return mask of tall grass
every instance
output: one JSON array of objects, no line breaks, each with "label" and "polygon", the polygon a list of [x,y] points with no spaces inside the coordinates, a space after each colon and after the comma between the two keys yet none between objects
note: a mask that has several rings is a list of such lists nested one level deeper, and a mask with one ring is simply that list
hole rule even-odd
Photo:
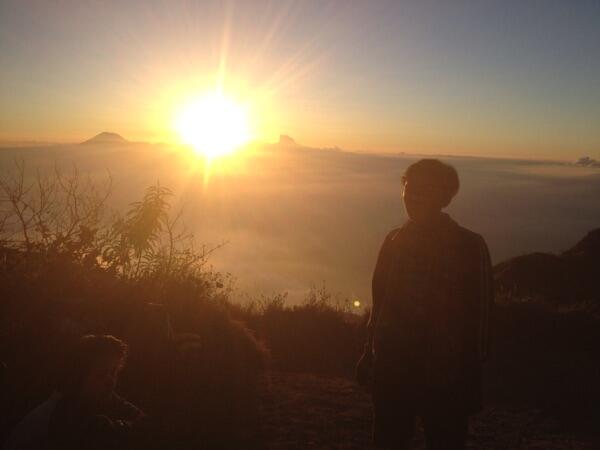
[{"label": "tall grass", "polygon": [[[60,377],[62,362],[73,342],[85,333],[110,333],[125,339],[131,346],[130,359],[121,378],[120,391],[155,418],[158,445],[167,448],[208,448],[261,447],[256,439],[264,374],[269,365],[276,370],[329,373],[350,376],[364,344],[367,313],[355,315],[346,302],[337,300],[324,288],[311,288],[302,303],[290,305],[285,293],[234,303],[230,277],[211,271],[206,261],[214,249],[195,245],[194,237],[183,230],[180,213],[170,210],[171,191],[158,184],[150,186],[143,197],[122,214],[109,210],[110,178],[94,182],[75,172],[28,176],[22,163],[0,178],[0,339],[2,419],[0,432],[3,436],[19,418],[48,395]],[[492,351],[484,369],[487,403],[522,404],[542,408],[578,421],[592,421],[600,418],[600,329],[597,318],[585,309],[561,310],[540,300],[515,298],[507,291],[499,294],[492,322]]]},{"label": "tall grass", "polygon": [[307,291],[303,303],[288,305],[286,294],[279,294],[269,297],[262,297],[248,303],[243,307],[235,307],[235,314],[243,320],[268,346],[271,356],[272,366],[279,370],[330,373],[341,375],[352,376],[357,357],[364,344],[367,314],[356,314],[351,311],[348,301],[337,300],[324,286],[318,288],[314,286]]},{"label": "tall grass", "polygon": [[61,375],[62,363],[72,345],[81,335],[89,333],[110,333],[122,338],[131,345],[130,360],[122,376],[120,392],[144,408],[157,421],[156,432],[172,443],[179,439],[186,445],[215,448],[248,437],[247,417],[257,417],[260,378],[265,368],[266,352],[246,327],[230,318],[227,306],[230,290],[228,277],[208,269],[207,258],[215,248],[198,247],[180,223],[180,214],[170,210],[171,192],[159,184],[149,187],[142,198],[122,214],[109,210],[110,179],[95,181],[82,176],[76,171],[66,174],[57,169],[50,175],[28,174],[23,163],[18,164],[0,178],[0,357],[3,363],[2,381],[4,421],[3,434],[28,410],[51,392]]}]

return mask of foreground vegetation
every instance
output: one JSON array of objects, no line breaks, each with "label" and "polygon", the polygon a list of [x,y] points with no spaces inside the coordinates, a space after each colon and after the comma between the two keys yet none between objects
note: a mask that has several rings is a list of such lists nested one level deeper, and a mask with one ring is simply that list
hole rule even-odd
[{"label": "foreground vegetation", "polygon": [[0,320],[3,404],[3,435],[31,408],[48,396],[60,378],[64,360],[74,342],[85,333],[113,334],[130,343],[130,358],[122,377],[121,392],[155,418],[159,434],[170,442],[181,441],[184,446],[231,446],[254,432],[248,417],[256,417],[258,392],[268,353],[244,326],[230,318],[227,309],[230,286],[227,278],[208,269],[207,258],[214,248],[196,247],[192,236],[184,232],[179,222],[180,214],[170,211],[170,191],[158,184],[147,189],[145,195],[122,215],[108,209],[111,179],[91,180],[74,171],[66,174],[57,169],[51,175],[27,174],[23,164],[17,164],[14,170],[4,175],[0,181],[2,212],[0,219]]},{"label": "foreground vegetation", "polygon": [[[83,333],[108,333],[121,337],[131,345],[130,359],[121,379],[120,391],[155,418],[158,448],[199,448],[265,447],[264,400],[274,395],[264,392],[269,386],[267,371],[309,373],[350,378],[364,341],[366,315],[353,315],[343,302],[336,302],[325,288],[308,290],[304,303],[288,306],[285,294],[238,303],[229,277],[211,271],[207,259],[216,248],[200,247],[182,225],[180,212],[170,210],[171,191],[158,184],[148,188],[144,196],[122,215],[107,208],[111,192],[110,178],[94,181],[74,171],[64,173],[57,169],[50,175],[28,174],[21,163],[0,178],[0,358],[3,364],[1,383],[3,418],[0,440],[25,413],[49,395],[59,379],[70,347]],[[554,305],[501,296],[494,315],[492,356],[486,367],[488,403],[540,408],[572,426],[584,428],[600,418],[600,330],[597,319],[584,311],[564,311]]]}]

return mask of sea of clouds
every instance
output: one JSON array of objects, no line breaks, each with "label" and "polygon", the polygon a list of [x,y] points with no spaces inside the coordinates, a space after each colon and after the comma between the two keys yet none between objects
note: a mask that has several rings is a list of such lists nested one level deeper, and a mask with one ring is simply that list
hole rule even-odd
[{"label": "sea of clouds", "polygon": [[[370,300],[370,277],[380,245],[386,233],[406,220],[401,201],[401,176],[406,167],[421,157],[407,154],[384,155],[346,152],[335,149],[313,149],[291,144],[255,145],[227,161],[213,162],[208,178],[201,162],[194,159],[186,149],[165,145],[116,143],[0,149],[0,170],[4,173],[12,168],[16,159],[25,161],[29,172],[52,170],[55,164],[67,171],[75,167],[81,172],[101,179],[109,174],[113,180],[112,206],[120,210],[141,197],[146,187],[158,181],[174,191],[173,209],[183,208],[186,227],[194,233],[198,242],[213,245],[228,242],[210,257],[215,270],[230,272],[236,279],[239,297],[288,292],[292,302],[300,299],[311,285],[324,285],[342,298],[360,298],[366,305]],[[461,179],[461,190],[447,211],[461,224],[482,234],[488,242],[494,262],[528,252],[537,251],[559,252],[568,248],[592,229],[600,226],[600,169],[589,164],[570,164],[553,162],[446,156],[439,158],[456,166]]]}]

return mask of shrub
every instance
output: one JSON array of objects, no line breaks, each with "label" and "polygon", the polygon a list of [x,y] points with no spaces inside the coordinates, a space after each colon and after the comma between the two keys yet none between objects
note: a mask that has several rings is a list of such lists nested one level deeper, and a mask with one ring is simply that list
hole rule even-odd
[{"label": "shrub", "polygon": [[[101,181],[83,177],[75,170],[68,175],[57,169],[51,174],[28,176],[23,163],[19,163],[0,179],[0,203],[3,207],[0,217],[0,358],[6,366],[3,387],[10,386],[1,406],[10,413],[1,431],[5,433],[24,413],[49,394],[60,375],[61,362],[73,342],[86,333],[110,333],[125,339],[131,346],[130,360],[122,376],[121,392],[142,406],[163,425],[162,430],[170,440],[176,431],[188,441],[212,448],[252,431],[241,427],[242,417],[256,416],[258,386],[265,364],[265,351],[243,325],[231,319],[226,306],[230,290],[227,277],[207,270],[206,259],[217,248],[195,247],[193,237],[185,232],[180,224],[181,213],[171,213],[169,201],[172,192],[159,184],[149,187],[141,201],[132,204],[124,215],[109,211],[110,178]],[[190,411],[205,419],[206,426],[198,427],[198,420]],[[214,436],[214,430],[228,431]]]},{"label": "shrub", "polygon": [[303,303],[296,305],[287,306],[287,294],[279,294],[272,297],[265,297],[252,301],[243,308],[238,308],[237,315],[264,340],[270,351],[273,367],[280,370],[330,373],[341,375],[352,376],[356,362],[363,347],[365,335],[364,325],[366,317],[351,313],[347,302],[337,302],[324,286],[318,289],[313,286],[307,293]]}]

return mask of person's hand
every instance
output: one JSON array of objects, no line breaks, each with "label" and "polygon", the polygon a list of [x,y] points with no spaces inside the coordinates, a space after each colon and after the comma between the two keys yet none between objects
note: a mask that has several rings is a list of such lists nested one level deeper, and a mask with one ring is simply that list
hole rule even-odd
[{"label": "person's hand", "polygon": [[359,385],[364,386],[369,386],[371,383],[373,375],[373,357],[371,349],[366,349],[356,365],[355,373],[356,379]]}]

